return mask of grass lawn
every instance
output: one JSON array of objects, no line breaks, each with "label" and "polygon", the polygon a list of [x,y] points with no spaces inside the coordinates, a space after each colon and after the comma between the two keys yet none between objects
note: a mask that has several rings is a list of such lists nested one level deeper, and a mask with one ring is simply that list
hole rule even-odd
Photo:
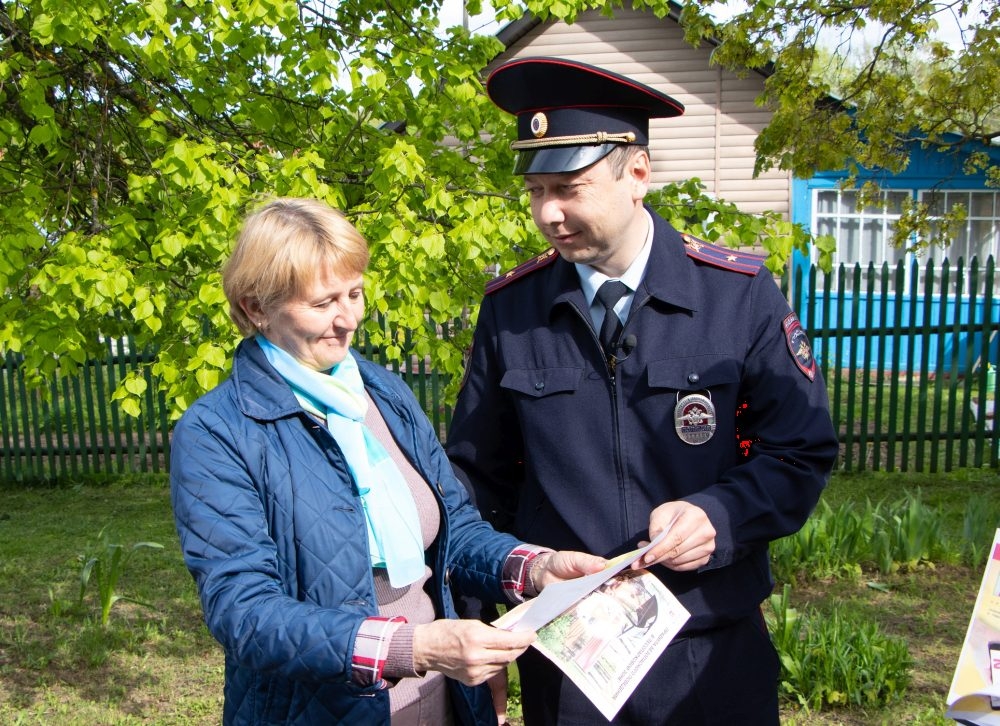
[{"label": "grass lawn", "polygon": [[[0,724],[110,725],[141,724],[218,724],[221,718],[222,656],[203,625],[193,583],[183,566],[173,525],[165,480],[161,477],[137,481],[40,488],[0,487]],[[912,682],[903,700],[890,709],[868,712],[856,709],[804,712],[787,703],[783,709],[784,725],[953,724],[943,717],[945,699],[982,572],[954,563],[932,563],[884,576],[867,572],[858,578],[793,583],[794,605],[821,613],[839,605],[880,624],[885,633],[906,639],[913,659]],[[997,471],[968,470],[932,477],[916,474],[835,476],[826,496],[831,503],[899,498],[905,490],[919,489],[924,502],[943,512],[949,533],[960,538],[963,514],[970,497],[987,501],[996,498]],[[160,542],[164,549],[140,548],[133,553],[115,592],[151,605],[147,607],[123,600],[113,604],[108,625],[102,626],[94,571],[81,608],[76,607],[83,560],[103,552],[108,542],[129,548],[140,542]]]},{"label": "grass lawn", "polygon": [[[193,581],[184,568],[170,510],[168,489],[163,479],[157,482],[32,489],[3,489],[0,507],[0,665],[0,724],[108,725],[113,724],[218,724],[221,720],[222,655],[203,624]],[[108,626],[102,628],[95,580],[88,589],[84,613],[53,614],[52,600],[76,601],[83,556],[99,553],[103,527],[110,540],[127,546],[146,541],[162,543],[163,549],[139,549],[130,560],[119,583],[118,593],[152,605],[148,608],[121,600],[113,606]]]}]

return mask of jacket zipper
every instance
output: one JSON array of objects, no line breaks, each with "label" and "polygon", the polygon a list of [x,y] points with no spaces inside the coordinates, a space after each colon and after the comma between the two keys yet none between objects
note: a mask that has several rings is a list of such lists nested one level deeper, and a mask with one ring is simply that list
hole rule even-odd
[{"label": "jacket zipper", "polygon": [[[616,374],[617,360],[616,356],[607,357],[595,332],[592,336],[604,356],[609,377],[610,394],[612,411],[612,421],[614,445],[613,450],[613,457],[622,512],[622,518],[620,524],[622,530],[627,536],[629,516],[626,492],[626,485],[622,461],[622,448],[620,420],[618,405],[617,374]],[[582,311],[577,310],[578,314],[587,322]],[[624,334],[624,324],[621,333]]]}]

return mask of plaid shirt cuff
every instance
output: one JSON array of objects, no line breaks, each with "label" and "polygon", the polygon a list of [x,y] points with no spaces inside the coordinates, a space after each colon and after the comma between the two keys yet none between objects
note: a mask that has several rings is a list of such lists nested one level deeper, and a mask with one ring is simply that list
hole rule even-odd
[{"label": "plaid shirt cuff", "polygon": [[382,689],[390,685],[382,676],[389,650],[390,641],[397,628],[408,621],[402,616],[395,616],[390,618],[380,617],[370,617],[363,622],[357,633],[352,661],[352,682],[356,685],[364,688],[372,686]]},{"label": "plaid shirt cuff", "polygon": [[522,544],[513,550],[508,556],[504,563],[502,575],[504,592],[510,602],[515,603],[523,602],[526,597],[533,597],[538,595],[529,576],[532,563],[539,555],[554,551],[544,547],[526,544]]}]

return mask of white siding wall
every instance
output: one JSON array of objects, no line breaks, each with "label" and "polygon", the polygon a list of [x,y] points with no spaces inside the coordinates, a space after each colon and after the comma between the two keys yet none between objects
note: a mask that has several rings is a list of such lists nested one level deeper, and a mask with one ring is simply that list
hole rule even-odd
[{"label": "white siding wall", "polygon": [[685,114],[673,119],[652,119],[650,128],[653,181],[656,185],[697,177],[712,194],[733,203],[745,212],[775,211],[788,216],[791,181],[789,173],[772,170],[754,180],[754,140],[771,115],[753,102],[763,89],[763,78],[755,73],[742,78],[710,64],[710,47],[693,48],[684,41],[681,27],[672,19],[658,19],[651,13],[617,8],[613,19],[602,17],[598,11],[583,12],[572,26],[562,22],[538,24],[506,51],[493,65],[517,57],[536,55],[564,57],[601,66],[661,90],[685,104]]}]

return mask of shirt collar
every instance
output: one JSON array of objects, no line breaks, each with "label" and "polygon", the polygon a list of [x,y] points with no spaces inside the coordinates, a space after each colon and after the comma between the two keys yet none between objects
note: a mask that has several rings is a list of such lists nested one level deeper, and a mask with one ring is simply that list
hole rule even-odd
[{"label": "shirt collar", "polygon": [[[644,208],[643,211],[647,219],[647,233],[643,246],[635,258],[622,276],[618,278],[629,288],[630,298],[632,293],[636,290],[643,279],[650,254],[653,234],[653,222],[648,210]],[[603,283],[611,278],[587,265],[575,263],[575,267],[580,280],[581,287],[588,305],[593,305],[597,291]]]}]

